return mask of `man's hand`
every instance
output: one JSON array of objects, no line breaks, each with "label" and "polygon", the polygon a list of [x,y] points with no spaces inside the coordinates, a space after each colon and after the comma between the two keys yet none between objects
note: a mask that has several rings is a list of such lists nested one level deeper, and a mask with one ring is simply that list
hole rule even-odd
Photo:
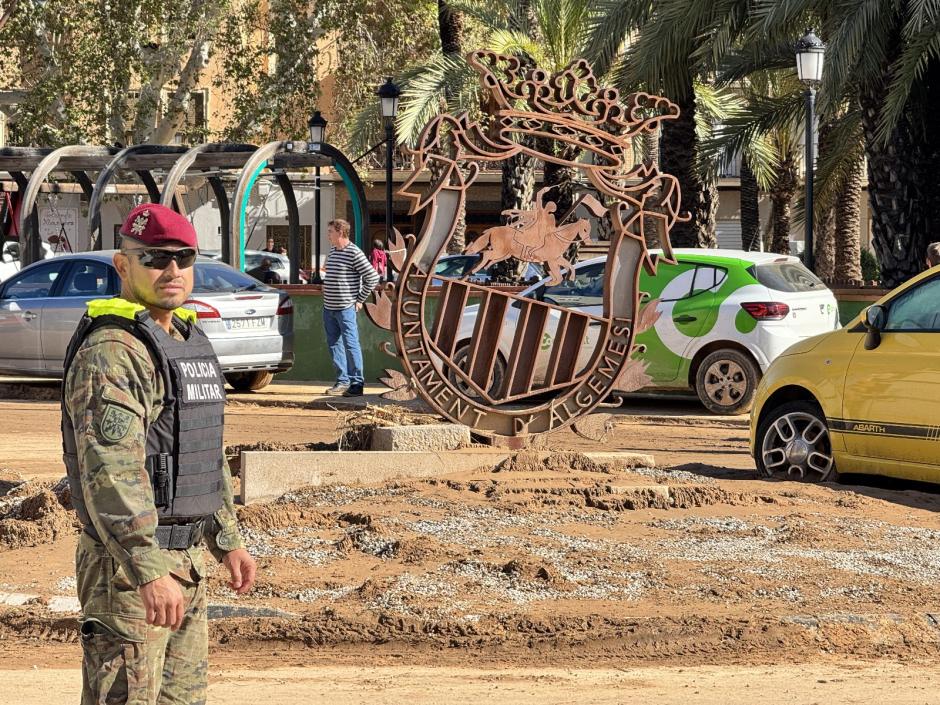
[{"label": "man's hand", "polygon": [[229,571],[231,579],[228,584],[230,588],[240,595],[248,592],[253,585],[256,573],[256,563],[245,548],[241,548],[226,553],[223,559],[223,564]]},{"label": "man's hand", "polygon": [[358,302],[355,305],[355,310],[357,313],[361,311],[363,308],[363,304]]},{"label": "man's hand", "polygon": [[180,586],[172,576],[167,575],[139,586],[139,592],[143,601],[146,613],[146,622],[154,626],[168,627],[175,632],[182,624],[185,609],[184,597]]}]

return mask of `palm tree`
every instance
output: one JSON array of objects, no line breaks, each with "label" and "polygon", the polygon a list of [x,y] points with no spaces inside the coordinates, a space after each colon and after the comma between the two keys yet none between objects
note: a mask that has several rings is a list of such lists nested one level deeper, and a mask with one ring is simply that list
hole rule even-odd
[{"label": "palm tree", "polygon": [[747,251],[755,251],[760,249],[759,185],[755,174],[750,166],[749,159],[745,155],[741,160],[740,181],[740,203],[742,248]]},{"label": "palm tree", "polygon": [[821,108],[851,100],[851,113],[860,126],[868,168],[869,198],[872,216],[872,236],[885,284],[892,287],[921,270],[924,250],[930,237],[940,229],[940,188],[936,176],[940,167],[940,133],[933,128],[940,106],[940,32],[936,3],[929,0],[854,0],[835,4],[824,0],[754,0],[754,28],[766,44],[799,36],[806,22],[819,19],[820,35],[828,42],[824,80],[819,92]]},{"label": "palm tree", "polygon": [[711,246],[715,244],[716,171],[704,171],[696,165],[702,161],[699,151],[702,135],[702,93],[696,89],[703,86],[715,67],[717,59],[724,53],[739,30],[740,14],[747,6],[746,0],[722,0],[691,2],[684,0],[601,0],[589,47],[589,57],[604,70],[609,66],[616,86],[625,92],[641,89],[664,95],[677,103],[680,109],[679,119],[663,124],[660,158],[662,169],[678,178],[682,193],[682,209],[690,214],[691,220],[672,227],[671,238],[674,244],[681,246]]}]

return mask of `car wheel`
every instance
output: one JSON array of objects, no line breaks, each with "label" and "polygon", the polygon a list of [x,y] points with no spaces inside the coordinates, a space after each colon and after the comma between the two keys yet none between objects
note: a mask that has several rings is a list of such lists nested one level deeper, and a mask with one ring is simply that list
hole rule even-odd
[{"label": "car wheel", "polygon": [[768,477],[778,477],[808,482],[822,482],[834,480],[837,476],[827,421],[822,411],[814,402],[797,401],[784,404],[772,410],[759,424],[755,441],[756,461],[759,472]]},{"label": "car wheel", "polygon": [[251,372],[245,372],[229,373],[225,374],[225,378],[228,383],[234,390],[242,392],[259,390],[268,385],[273,379],[274,373],[267,371],[253,371]]},{"label": "car wheel", "polygon": [[[490,396],[495,396],[499,392],[506,374],[506,363],[502,356],[498,354],[494,364],[490,386],[487,391]],[[461,371],[468,372],[469,352],[470,348],[469,341],[459,344],[453,356],[453,362]],[[478,397],[477,392],[471,387],[451,369],[448,369],[448,379],[455,387],[468,397],[474,398]]]},{"label": "car wheel", "polygon": [[729,415],[746,413],[751,407],[759,379],[759,368],[748,355],[733,349],[722,349],[707,355],[700,364],[696,373],[695,390],[704,406],[714,414]]}]

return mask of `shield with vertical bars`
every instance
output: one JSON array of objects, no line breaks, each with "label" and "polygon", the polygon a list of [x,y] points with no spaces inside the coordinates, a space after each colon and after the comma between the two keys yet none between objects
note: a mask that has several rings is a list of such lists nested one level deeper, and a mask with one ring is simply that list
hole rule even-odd
[{"label": "shield with vertical bars", "polygon": [[[616,90],[599,86],[587,62],[580,59],[556,74],[522,66],[517,58],[477,50],[466,58],[479,75],[489,119],[473,122],[468,115],[440,115],[429,121],[413,151],[414,171],[398,193],[411,201],[411,214],[424,213],[423,227],[417,235],[396,235],[389,245],[391,264],[400,272],[396,282],[379,291],[367,309],[375,324],[391,329],[408,384],[441,415],[483,433],[511,437],[541,433],[566,426],[603,403],[622,377],[636,378],[633,338],[640,297],[638,286],[641,266],[654,273],[659,258],[672,262],[668,232],[674,223],[688,218],[679,213],[680,195],[676,179],[633,157],[631,143],[636,134],[655,131],[662,121],[678,117],[678,106],[663,98],[639,92],[621,99]],[[544,186],[528,207],[504,211],[505,223],[485,231],[463,251],[478,258],[474,269],[459,277],[434,274],[438,262],[447,252],[470,188],[481,173],[518,154],[581,171],[584,187],[562,207],[555,188]],[[529,297],[472,279],[473,272],[509,258],[543,264],[550,273],[548,282]],[[578,279],[570,255],[579,243],[590,242],[592,232],[609,232],[610,242],[604,274],[595,280]],[[663,254],[651,254],[646,247],[647,229],[654,228]],[[435,176],[425,187],[419,176],[426,168]]]}]

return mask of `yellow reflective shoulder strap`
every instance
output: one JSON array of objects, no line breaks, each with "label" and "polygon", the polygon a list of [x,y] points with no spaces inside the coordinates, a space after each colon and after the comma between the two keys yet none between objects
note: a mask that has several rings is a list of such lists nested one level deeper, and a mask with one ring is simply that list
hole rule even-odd
[{"label": "yellow reflective shoulder strap", "polygon": [[114,315],[129,319],[134,321],[136,313],[145,310],[144,306],[130,302],[119,297],[107,299],[100,299],[92,300],[87,303],[87,310],[89,317],[94,318],[106,315]]},{"label": "yellow reflective shoulder strap", "polygon": [[187,322],[192,323],[196,323],[198,317],[197,312],[186,308],[181,307],[174,310],[174,314],[178,317]]}]

